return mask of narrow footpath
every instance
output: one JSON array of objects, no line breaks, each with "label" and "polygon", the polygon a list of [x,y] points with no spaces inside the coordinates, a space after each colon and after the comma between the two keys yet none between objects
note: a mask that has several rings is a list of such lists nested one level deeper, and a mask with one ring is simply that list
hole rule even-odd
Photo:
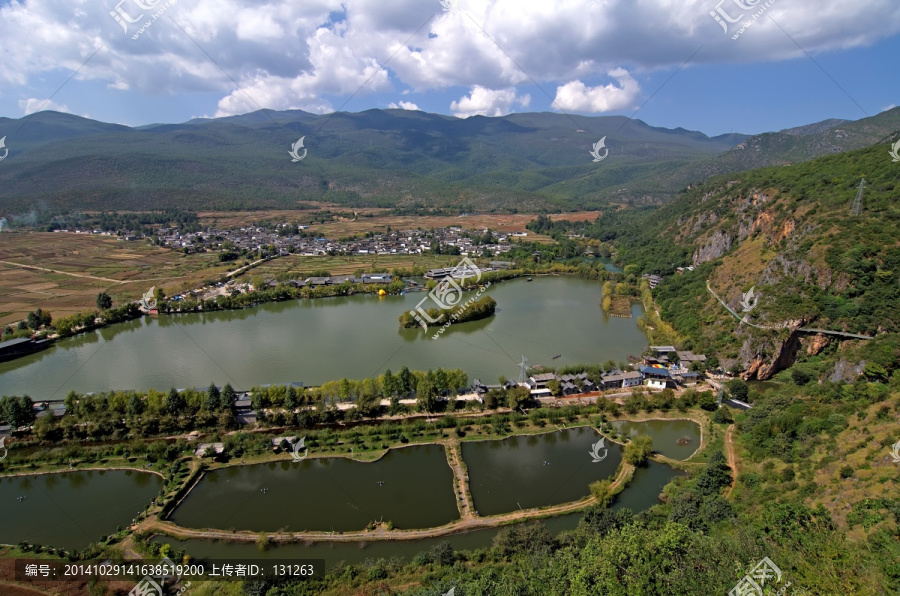
[{"label": "narrow footpath", "polygon": [[728,465],[732,471],[732,479],[731,483],[724,493],[725,498],[729,497],[735,485],[738,474],[737,460],[735,448],[733,441],[733,436],[735,425],[731,424],[727,429],[724,440],[724,447]]}]

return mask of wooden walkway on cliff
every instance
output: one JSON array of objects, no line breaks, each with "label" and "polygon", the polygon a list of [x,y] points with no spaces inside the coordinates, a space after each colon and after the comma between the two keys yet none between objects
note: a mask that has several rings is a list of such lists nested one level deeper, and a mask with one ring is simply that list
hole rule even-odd
[{"label": "wooden walkway on cliff", "polygon": [[[747,320],[747,315],[742,317],[728,306],[711,288],[709,280],[707,280],[707,289],[736,319],[752,327],[764,330],[777,330],[787,328],[785,325],[779,326],[765,326],[752,323]],[[874,339],[870,336],[815,328],[800,327],[793,330],[795,331],[816,334],[834,335],[848,338],[868,340]]]}]

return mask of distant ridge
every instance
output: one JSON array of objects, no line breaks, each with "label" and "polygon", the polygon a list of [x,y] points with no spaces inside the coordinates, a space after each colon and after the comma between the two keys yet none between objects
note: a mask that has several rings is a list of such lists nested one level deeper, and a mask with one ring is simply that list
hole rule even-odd
[{"label": "distant ridge", "polygon": [[[53,112],[40,112],[19,120],[0,118],[0,137],[6,135],[10,155],[0,170],[0,209],[13,211],[41,206],[50,210],[81,209],[214,208],[222,209],[291,208],[301,201],[318,200],[354,206],[438,206],[460,211],[551,211],[621,204],[646,205],[667,203],[684,187],[715,174],[801,161],[817,156],[870,145],[900,128],[900,108],[855,122],[832,120],[752,137],[735,133],[711,137],[696,131],[656,127],[621,116],[573,116],[549,112],[512,114],[496,118],[477,116],[465,119],[419,111],[373,109],[358,113],[313,114],[300,110],[265,110],[222,118],[196,118],[181,124],[157,124],[134,128]],[[309,154],[301,164],[291,164],[287,151],[303,135]],[[592,143],[605,136],[610,158],[595,164],[589,154]]]}]

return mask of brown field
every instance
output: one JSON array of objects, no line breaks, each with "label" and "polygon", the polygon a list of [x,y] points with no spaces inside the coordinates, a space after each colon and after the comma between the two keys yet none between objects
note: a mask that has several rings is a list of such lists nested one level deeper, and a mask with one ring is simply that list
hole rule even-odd
[{"label": "brown field", "polygon": [[171,250],[153,247],[143,242],[122,242],[113,237],[68,233],[4,232],[0,240],[0,324],[5,325],[25,318],[29,312],[39,307],[50,312],[56,318],[93,308],[98,293],[108,291],[116,304],[135,299],[152,286],[162,286],[167,293],[198,285],[205,279],[214,278],[228,271],[228,267],[219,265],[215,254],[184,255]]},{"label": "brown field", "polygon": [[247,276],[262,276],[268,278],[284,273],[297,277],[302,277],[316,270],[326,270],[332,275],[349,275],[360,269],[366,270],[389,271],[395,268],[408,269],[417,266],[423,266],[430,269],[455,265],[460,260],[460,256],[434,255],[367,255],[307,257],[292,255],[275,259],[262,264],[242,275]]},{"label": "brown field", "polygon": [[[319,232],[322,236],[335,238],[370,232],[384,232],[388,226],[396,230],[423,228],[459,226],[465,229],[480,230],[487,228],[504,233],[525,231],[525,225],[536,217],[531,214],[478,214],[463,216],[390,216],[378,215],[388,211],[384,209],[351,209],[335,205],[329,206],[333,211],[353,211],[358,214],[355,220],[349,219],[310,226],[310,230]],[[303,217],[309,215],[314,211],[281,210],[230,212],[198,212],[202,225],[214,225],[228,227],[243,225],[251,221],[271,220],[287,222],[298,221]],[[601,212],[589,211],[551,215],[551,220],[566,219],[572,221],[594,220]],[[551,242],[551,238],[530,233],[526,240]],[[374,217],[366,217],[369,213]]]}]

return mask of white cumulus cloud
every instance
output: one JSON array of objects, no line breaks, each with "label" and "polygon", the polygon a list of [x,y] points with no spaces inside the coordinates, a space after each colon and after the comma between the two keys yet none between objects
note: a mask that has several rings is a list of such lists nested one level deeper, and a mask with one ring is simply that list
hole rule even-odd
[{"label": "white cumulus cloud", "polygon": [[458,117],[465,118],[476,115],[489,116],[493,117],[504,116],[512,112],[512,108],[515,104],[526,108],[530,102],[530,96],[527,94],[523,96],[517,96],[514,88],[494,90],[479,86],[474,86],[468,96],[464,96],[457,101],[453,101],[450,107],[453,114]]},{"label": "white cumulus cloud", "polygon": [[599,85],[594,87],[588,87],[578,79],[557,88],[554,106],[564,111],[571,111],[591,113],[600,113],[624,109],[632,107],[640,95],[641,90],[638,82],[624,69],[619,68],[609,71],[609,76],[615,79],[618,84]]},{"label": "white cumulus cloud", "polygon": [[[445,13],[437,0],[179,0],[136,40],[132,38],[140,23],[127,24],[126,31],[109,15],[119,0],[0,0],[0,35],[4,50],[0,82],[4,97],[25,98],[47,92],[34,91],[45,80],[77,72],[69,85],[95,83],[92,102],[118,101],[120,91],[162,95],[215,94],[219,116],[265,108],[328,111],[348,97],[400,88],[421,92],[472,89],[472,94],[453,103],[459,115],[503,113],[522,103],[506,91],[532,82],[557,88],[557,100],[563,109],[597,113],[635,104],[640,88],[628,73],[607,78],[624,66],[633,74],[674,68],[693,56],[688,66],[806,59],[810,55],[869,46],[900,33],[900,2],[885,0],[777,1],[736,41],[709,14],[718,0],[459,0],[457,8]],[[750,19],[749,0],[725,0],[724,10],[735,18]],[[121,7],[130,15],[152,16],[134,0],[125,0]],[[75,105],[65,86],[55,100]]]},{"label": "white cumulus cloud", "polygon": [[398,109],[419,111],[420,110],[419,106],[412,102],[401,101],[398,103],[391,102],[388,106],[389,109]]},{"label": "white cumulus cloud", "polygon": [[68,113],[72,113],[66,105],[60,104],[48,99],[30,98],[26,100],[19,100],[18,104],[24,115],[29,115],[38,111],[43,111],[47,110]]}]

